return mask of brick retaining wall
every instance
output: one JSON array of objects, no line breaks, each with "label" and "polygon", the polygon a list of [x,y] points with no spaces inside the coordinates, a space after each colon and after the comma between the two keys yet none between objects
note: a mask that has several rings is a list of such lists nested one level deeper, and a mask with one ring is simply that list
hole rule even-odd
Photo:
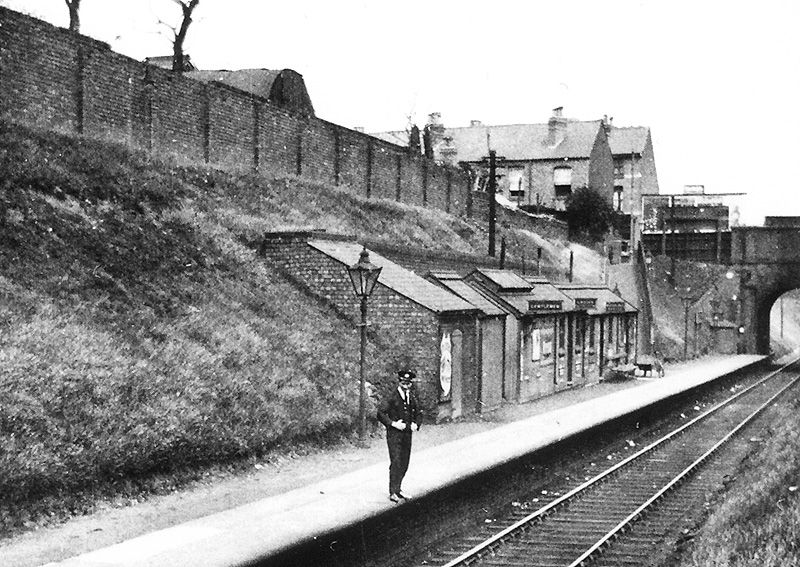
[{"label": "brick retaining wall", "polygon": [[317,118],[295,116],[259,97],[219,83],[205,83],[114,53],[107,44],[65,30],[0,6],[0,116],[69,132],[112,139],[159,153],[168,153],[225,168],[253,168],[268,174],[301,175],[320,182],[347,185],[360,195],[383,197],[466,215],[469,177],[463,170],[438,164],[425,158],[408,155],[407,149]]}]

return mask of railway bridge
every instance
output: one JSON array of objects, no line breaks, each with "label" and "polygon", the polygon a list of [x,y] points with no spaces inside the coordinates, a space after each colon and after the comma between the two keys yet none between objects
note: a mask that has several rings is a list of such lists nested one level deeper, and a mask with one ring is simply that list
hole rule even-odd
[{"label": "railway bridge", "polygon": [[736,227],[731,230],[730,273],[739,277],[741,308],[741,319],[742,347],[744,352],[752,354],[770,354],[770,311],[776,300],[784,293],[800,287],[800,217],[793,226]]}]

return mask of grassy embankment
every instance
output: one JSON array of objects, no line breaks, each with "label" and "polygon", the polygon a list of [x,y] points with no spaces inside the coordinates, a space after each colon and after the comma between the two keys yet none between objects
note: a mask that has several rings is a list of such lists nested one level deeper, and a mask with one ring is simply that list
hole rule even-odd
[{"label": "grassy embankment", "polygon": [[[361,199],[343,190],[291,177],[272,179],[161,159],[121,146],[45,132],[0,121],[0,534],[11,534],[52,517],[87,510],[96,496],[168,489],[202,467],[241,462],[287,446],[348,440],[357,417],[357,328],[292,286],[255,254],[251,246],[266,231],[311,227],[422,248],[481,254],[485,249],[485,231],[451,215],[388,201]],[[506,231],[510,258],[525,246],[528,259],[543,245],[546,263],[563,267],[570,256],[562,244],[545,242],[531,233]],[[370,380],[378,384],[401,349],[377,351],[369,348]]]},{"label": "grassy embankment", "polygon": [[780,416],[770,427],[766,435],[753,441],[761,448],[745,460],[728,490],[720,496],[719,502],[698,530],[691,544],[675,560],[674,565],[684,567],[781,567],[800,565],[800,439],[800,404],[796,397],[778,404]]},{"label": "grassy embankment", "polygon": [[[774,567],[800,564],[800,439],[800,402],[795,394],[777,404],[780,416],[769,428],[768,434],[754,442],[755,452],[746,459],[734,476],[735,480],[719,497],[686,545],[670,561],[671,567]],[[707,290],[715,284],[724,290],[725,268],[688,262],[671,263],[666,258],[657,258],[651,270],[653,298],[661,344],[673,358],[682,358],[684,314],[677,289],[689,286],[699,290]],[[781,338],[779,306],[776,302],[771,313],[772,347],[777,356],[797,351],[800,334],[800,295],[796,289],[784,297],[784,332]],[[670,277],[672,268],[676,270],[675,278]]]}]

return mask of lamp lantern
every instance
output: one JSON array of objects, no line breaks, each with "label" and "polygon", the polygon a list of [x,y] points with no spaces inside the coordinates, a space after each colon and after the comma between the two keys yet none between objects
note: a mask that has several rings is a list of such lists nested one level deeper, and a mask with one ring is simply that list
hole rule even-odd
[{"label": "lamp lantern", "polygon": [[370,296],[377,282],[382,268],[376,266],[370,262],[369,253],[365,247],[361,250],[359,261],[354,265],[348,268],[348,273],[352,283],[354,291],[357,297],[364,299]]}]

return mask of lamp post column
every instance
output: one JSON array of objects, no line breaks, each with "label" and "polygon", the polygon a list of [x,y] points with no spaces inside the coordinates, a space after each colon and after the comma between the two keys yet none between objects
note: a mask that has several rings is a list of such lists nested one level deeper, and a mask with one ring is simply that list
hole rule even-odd
[{"label": "lamp post column", "polygon": [[364,446],[366,439],[366,378],[365,369],[366,347],[367,338],[366,334],[367,326],[367,295],[361,296],[360,307],[361,312],[360,335],[360,383],[359,406],[359,417],[358,434],[360,443]]},{"label": "lamp post column", "polygon": [[688,359],[688,350],[689,318],[689,308],[691,299],[687,297],[683,298],[685,314],[684,329],[684,352],[683,359],[686,360]]}]

